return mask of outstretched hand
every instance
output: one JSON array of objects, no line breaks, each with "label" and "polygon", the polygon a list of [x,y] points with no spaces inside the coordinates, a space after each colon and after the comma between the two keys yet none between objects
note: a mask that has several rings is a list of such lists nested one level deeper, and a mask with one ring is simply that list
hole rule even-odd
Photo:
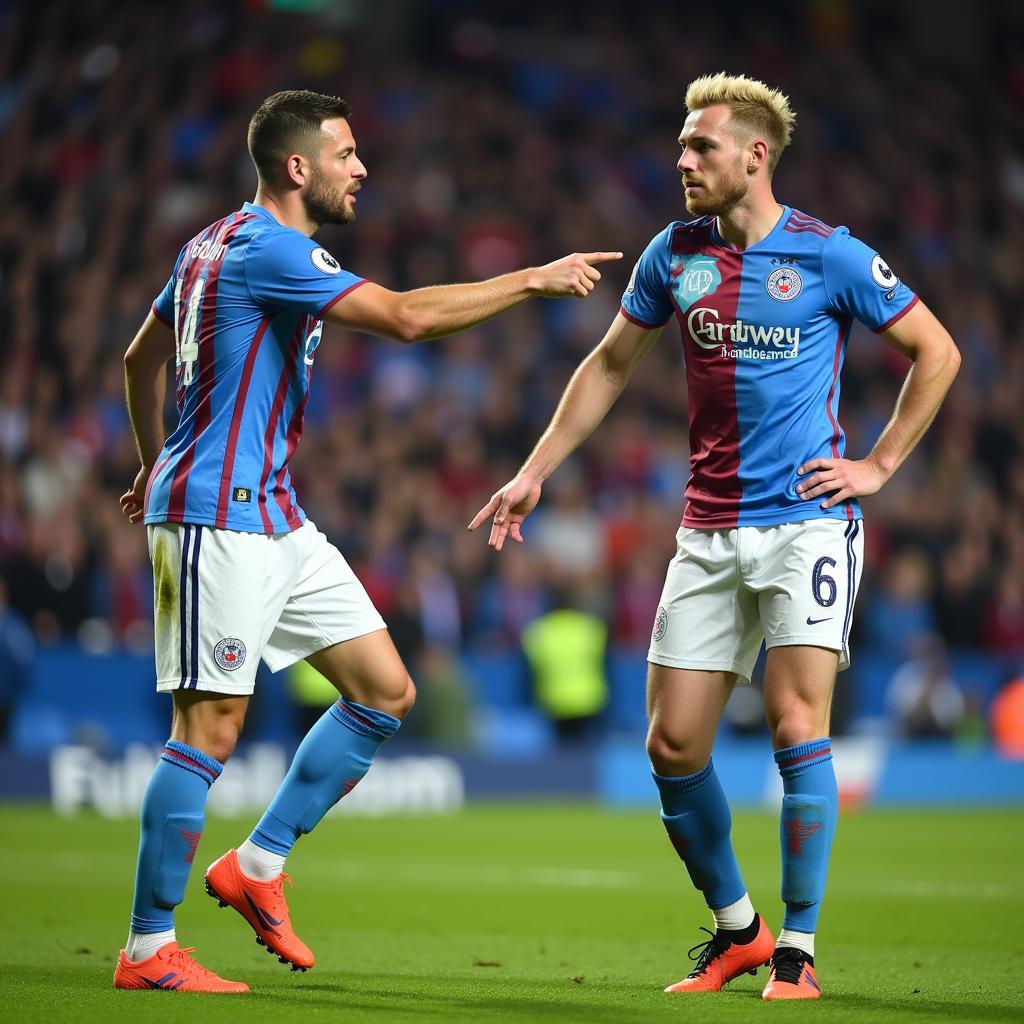
[{"label": "outstretched hand", "polygon": [[542,485],[531,477],[520,474],[491,497],[490,501],[476,515],[467,528],[471,531],[476,530],[490,515],[494,516],[488,544],[500,552],[507,536],[519,543],[523,543],[521,525],[525,518],[536,506],[540,498]]},{"label": "outstretched hand", "polygon": [[144,515],[145,494],[150,474],[150,468],[143,466],[139,471],[130,490],[121,496],[120,503],[122,512],[131,523],[136,524],[142,520]]},{"label": "outstretched hand", "polygon": [[594,252],[579,254],[574,253],[534,270],[535,279],[532,284],[533,290],[539,295],[549,298],[571,296],[584,297],[590,293],[602,276],[593,264],[622,259],[623,253],[617,252]]},{"label": "outstretched hand", "polygon": [[888,479],[888,474],[871,459],[853,460],[838,458],[816,458],[798,466],[797,473],[803,478],[795,489],[802,499],[807,500],[829,494],[819,505],[825,510],[852,498],[876,493]]}]

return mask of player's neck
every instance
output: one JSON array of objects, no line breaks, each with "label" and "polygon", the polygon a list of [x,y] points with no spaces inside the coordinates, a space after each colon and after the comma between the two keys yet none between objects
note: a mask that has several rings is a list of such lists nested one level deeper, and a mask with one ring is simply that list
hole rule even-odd
[{"label": "player's neck", "polygon": [[763,240],[774,229],[783,213],[783,209],[770,192],[762,197],[748,197],[726,214],[720,214],[717,219],[717,229],[724,242],[738,250],[745,250]]},{"label": "player's neck", "polygon": [[310,223],[303,204],[296,196],[294,202],[291,197],[282,197],[266,191],[261,187],[257,191],[253,204],[264,208],[283,226],[291,228],[311,237],[320,226]]}]

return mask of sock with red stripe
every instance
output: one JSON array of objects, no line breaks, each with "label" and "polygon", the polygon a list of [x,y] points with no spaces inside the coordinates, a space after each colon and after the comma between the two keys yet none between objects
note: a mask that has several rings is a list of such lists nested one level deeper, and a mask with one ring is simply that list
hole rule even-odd
[{"label": "sock with red stripe", "polygon": [[210,787],[222,771],[223,765],[203,752],[181,742],[169,739],[149,782],[141,807],[141,832],[131,922],[132,935],[167,933],[172,930],[174,907],[181,902],[205,822],[205,805]]},{"label": "sock with red stripe", "polygon": [[299,836],[311,831],[334,804],[354,788],[367,772],[380,746],[398,730],[401,721],[391,715],[342,698],[333,705],[312,727],[299,746],[286,776],[271,803],[249,838],[253,844],[281,856],[287,856]]},{"label": "sock with red stripe", "polygon": [[814,935],[824,892],[828,865],[838,814],[838,793],[829,738],[823,738],[777,750],[774,756],[783,781],[784,793],[780,829],[782,857],[782,897],[786,907],[783,926],[786,931]]},{"label": "sock with red stripe", "polygon": [[[695,887],[703,893],[708,907],[712,910],[734,906],[750,906],[743,903],[746,892],[731,843],[731,811],[711,760],[701,771],[687,776],[669,777],[652,773],[661,795],[662,819],[670,840],[684,864]],[[741,928],[750,923],[737,920],[736,927]]]}]

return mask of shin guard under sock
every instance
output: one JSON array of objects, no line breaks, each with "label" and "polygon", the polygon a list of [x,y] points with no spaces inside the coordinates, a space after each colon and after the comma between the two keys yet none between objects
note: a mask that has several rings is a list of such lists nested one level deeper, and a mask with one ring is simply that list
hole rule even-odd
[{"label": "shin guard under sock", "polygon": [[679,777],[667,777],[652,773],[661,795],[662,819],[670,840],[684,864],[695,887],[703,893],[709,909],[722,908],[739,901],[746,893],[731,843],[731,815],[727,801],[711,761],[704,769],[691,775]]},{"label": "shin guard under sock", "polygon": [[783,781],[784,793],[780,827],[782,870],[781,894],[786,907],[783,928],[809,934],[815,931],[824,892],[827,870],[838,813],[838,793],[829,738],[823,738],[778,750],[774,756]]},{"label": "shin guard under sock", "polygon": [[135,933],[164,932],[173,928],[173,909],[183,899],[187,881],[204,826],[206,800],[211,785],[220,775],[223,765],[202,752],[181,742],[169,740],[151,777],[141,807],[141,832],[130,930]]},{"label": "shin guard under sock", "polygon": [[298,748],[288,772],[267,810],[249,838],[256,845],[283,856],[287,855],[300,835],[310,832],[334,804],[349,792],[363,778],[380,746],[396,732],[401,723],[396,717],[342,698],[326,711],[312,727]]}]

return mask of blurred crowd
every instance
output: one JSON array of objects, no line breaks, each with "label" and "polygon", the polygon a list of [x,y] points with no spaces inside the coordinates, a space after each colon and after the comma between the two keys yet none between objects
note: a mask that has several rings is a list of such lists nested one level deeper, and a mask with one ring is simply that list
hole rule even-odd
[{"label": "blurred crowd", "polygon": [[[880,494],[865,501],[868,553],[855,636],[856,646],[912,659],[932,634],[954,647],[1024,655],[1024,275],[1024,69],[1021,10],[979,7],[956,23],[972,45],[936,42],[899,4],[742,5],[744,18],[684,17],[677,4],[589,5],[586,23],[534,4],[319,2],[312,14],[254,2],[0,4],[0,130],[6,143],[0,176],[0,564],[0,623],[21,623],[38,645],[75,637],[87,647],[146,644],[151,627],[151,581],[144,530],[121,519],[117,498],[132,482],[138,463],[123,403],[122,354],[167,277],[183,240],[254,195],[255,177],[244,146],[248,117],[265,94],[299,86],[346,96],[367,178],[356,223],[317,236],[352,271],[395,289],[476,278],[594,248],[625,251],[587,301],[535,302],[456,338],[412,347],[330,328],[317,352],[313,392],[293,470],[301,505],[353,564],[414,667],[445,651],[518,649],[523,629],[568,588],[607,625],[610,645],[645,650],[680,511],[687,469],[687,407],[678,328],[671,323],[598,433],[550,481],[522,545],[496,556],[464,526],[530,450],[572,370],[613,318],[632,263],[667,221],[685,216],[675,165],[685,83],[708,70],[744,71],[785,89],[798,113],[798,129],[776,175],[777,197],[871,243],[946,324],[963,351],[963,368],[943,411],[915,453]],[[840,412],[852,457],[865,454],[889,417],[909,364],[859,327],[848,350]]]}]

